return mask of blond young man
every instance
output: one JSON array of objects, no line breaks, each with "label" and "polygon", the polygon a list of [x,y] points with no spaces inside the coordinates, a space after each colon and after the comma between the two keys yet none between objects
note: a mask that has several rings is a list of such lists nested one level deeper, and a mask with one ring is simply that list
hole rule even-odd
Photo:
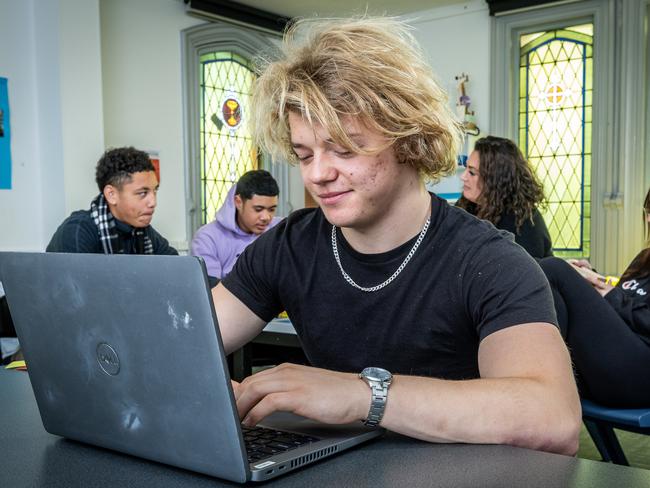
[{"label": "blond young man", "polygon": [[247,378],[234,389],[243,424],[255,424],[275,410],[289,411],[328,423],[365,422],[420,439],[438,442],[502,443],[568,454],[577,451],[580,408],[568,353],[558,331],[548,284],[534,261],[492,227],[426,191],[424,180],[453,172],[459,132],[442,93],[404,25],[391,19],[367,19],[301,22],[286,34],[281,58],[265,67],[256,85],[253,104],[256,136],[265,149],[299,164],[304,184],[320,207],[298,211],[254,242],[242,255],[231,273],[212,291],[225,347],[230,352],[253,339],[273,316],[286,308],[313,367],[284,364]]}]

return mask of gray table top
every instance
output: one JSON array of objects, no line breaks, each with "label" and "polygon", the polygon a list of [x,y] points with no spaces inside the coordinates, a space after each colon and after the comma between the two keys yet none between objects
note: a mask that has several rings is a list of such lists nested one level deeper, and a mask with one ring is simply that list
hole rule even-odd
[{"label": "gray table top", "polygon": [[276,318],[270,322],[264,327],[263,332],[272,332],[284,334],[296,335],[296,332],[290,320],[288,319],[278,319]]},{"label": "gray table top", "polygon": [[[590,487],[650,487],[650,471],[505,446],[449,444],[429,444],[394,434],[389,434],[382,438],[264,484],[285,487],[323,486],[386,487],[402,486],[413,487]],[[2,486],[15,488],[26,487],[100,487],[131,486],[165,488],[170,487],[199,487],[238,486],[214,478],[71,441],[48,434],[43,428],[27,373],[0,370],[0,478]]]}]

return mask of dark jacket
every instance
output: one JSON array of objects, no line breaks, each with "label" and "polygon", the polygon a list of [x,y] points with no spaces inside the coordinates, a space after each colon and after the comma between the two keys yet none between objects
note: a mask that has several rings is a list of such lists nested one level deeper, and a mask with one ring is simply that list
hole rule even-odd
[{"label": "dark jacket", "polygon": [[[80,210],[74,212],[58,227],[46,249],[47,252],[88,253],[103,253],[103,247],[101,243],[98,229],[90,214],[90,210]],[[136,247],[136,239],[133,233],[135,228],[116,219],[116,228],[120,242],[120,248],[124,250],[124,254],[140,254]],[[178,255],[177,250],[170,246],[167,240],[158,233],[151,225],[144,229],[146,235],[150,238],[153,248],[153,254],[162,255]]]}]

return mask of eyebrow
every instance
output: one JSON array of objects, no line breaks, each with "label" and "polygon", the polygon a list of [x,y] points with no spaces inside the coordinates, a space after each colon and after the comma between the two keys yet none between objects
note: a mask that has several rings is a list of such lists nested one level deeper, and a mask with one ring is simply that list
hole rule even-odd
[{"label": "eyebrow", "polygon": [[[364,135],[360,133],[352,133],[347,136],[354,142],[358,144],[361,142],[365,142]],[[303,144],[291,141],[292,149],[310,149]],[[328,145],[341,145],[335,141],[331,137],[324,140],[324,143]]]},{"label": "eyebrow", "polygon": [[[363,138],[363,134],[359,133],[350,133],[346,135],[349,137],[349,138],[354,140],[355,139]],[[325,142],[331,144],[336,144],[336,143],[331,137],[327,139],[326,138]]]}]

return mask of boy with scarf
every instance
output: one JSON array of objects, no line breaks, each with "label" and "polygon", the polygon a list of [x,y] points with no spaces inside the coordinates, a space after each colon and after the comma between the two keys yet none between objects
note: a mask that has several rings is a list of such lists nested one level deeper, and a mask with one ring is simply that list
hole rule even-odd
[{"label": "boy with scarf", "polygon": [[96,172],[96,181],[100,192],[91,203],[89,210],[79,210],[72,213],[57,229],[46,249],[49,252],[124,254],[155,254],[178,255],[177,251],[150,225],[156,205],[159,184],[154,167],[147,153],[130,147],[107,150],[97,163]]}]

